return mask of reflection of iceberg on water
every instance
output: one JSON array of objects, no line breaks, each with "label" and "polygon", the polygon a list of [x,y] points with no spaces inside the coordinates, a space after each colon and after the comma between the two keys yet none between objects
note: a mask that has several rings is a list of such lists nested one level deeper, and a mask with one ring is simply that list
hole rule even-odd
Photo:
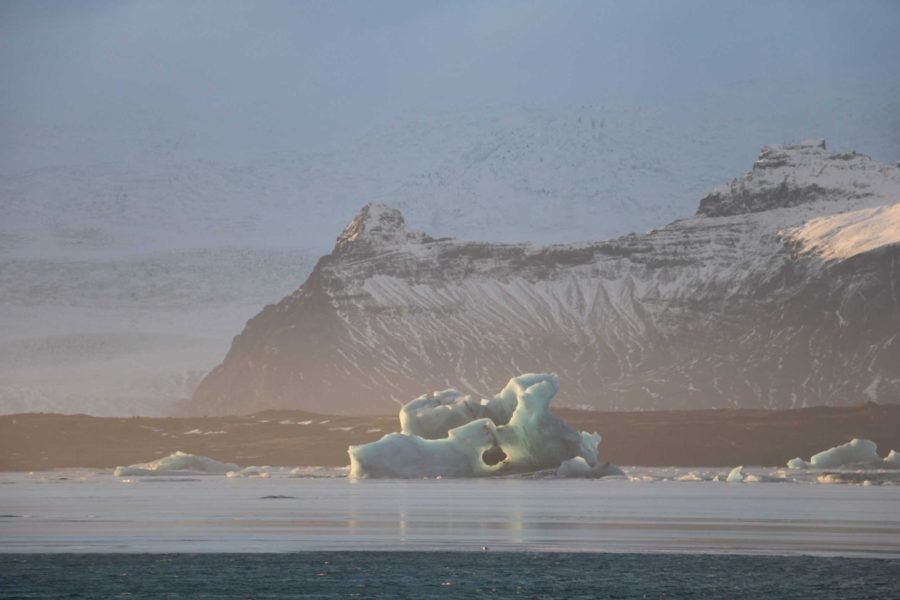
[{"label": "reflection of iceberg on water", "polygon": [[608,464],[598,465],[597,456],[600,434],[579,432],[549,412],[549,404],[560,388],[556,374],[527,374],[512,379],[495,398],[479,400],[452,389],[424,395],[404,406],[400,411],[401,433],[390,433],[377,442],[349,447],[351,478],[471,477],[528,472],[561,468],[562,476],[600,476],[622,472]]}]

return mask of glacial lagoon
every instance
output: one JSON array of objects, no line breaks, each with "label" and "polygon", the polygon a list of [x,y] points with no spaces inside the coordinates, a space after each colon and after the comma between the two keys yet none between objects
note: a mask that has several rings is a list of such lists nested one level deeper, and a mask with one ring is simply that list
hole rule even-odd
[{"label": "glacial lagoon", "polygon": [[110,471],[66,469],[42,473],[0,473],[0,553],[104,553],[362,551],[405,551],[671,553],[751,554],[900,558],[900,485],[895,481],[898,471],[830,473],[746,468],[763,481],[786,476],[783,481],[732,484],[721,481],[728,469],[626,468],[627,478],[567,479],[522,476],[476,479],[348,480],[345,468],[260,469],[261,477],[190,476],[117,477]]}]

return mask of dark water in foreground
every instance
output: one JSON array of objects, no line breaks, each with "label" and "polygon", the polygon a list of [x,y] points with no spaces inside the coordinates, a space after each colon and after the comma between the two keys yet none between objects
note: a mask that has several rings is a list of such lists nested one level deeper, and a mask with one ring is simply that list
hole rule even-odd
[{"label": "dark water in foreground", "polygon": [[539,598],[805,598],[900,598],[900,559],[855,559],[837,557],[638,554],[507,553],[486,552],[308,552],[292,554],[18,554],[0,555],[0,596],[7,598],[332,598],[520,597]]}]

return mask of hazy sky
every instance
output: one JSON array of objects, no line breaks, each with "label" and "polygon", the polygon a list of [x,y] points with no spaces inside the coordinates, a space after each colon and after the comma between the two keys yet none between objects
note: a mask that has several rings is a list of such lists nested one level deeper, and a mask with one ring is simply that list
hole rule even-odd
[{"label": "hazy sky", "polygon": [[886,135],[900,136],[900,1],[875,1],[633,2],[565,1],[425,2],[419,0],[379,2],[60,0],[0,0],[0,161],[6,172],[59,160],[59,156],[85,152],[99,160],[115,160],[118,149],[113,140],[123,132],[184,132],[200,153],[218,147],[257,149],[284,145],[313,146],[328,138],[351,135],[410,110],[463,109],[484,104],[513,102],[543,107],[584,103],[617,102],[754,118],[789,118],[826,105],[840,119],[862,113],[886,120]]}]

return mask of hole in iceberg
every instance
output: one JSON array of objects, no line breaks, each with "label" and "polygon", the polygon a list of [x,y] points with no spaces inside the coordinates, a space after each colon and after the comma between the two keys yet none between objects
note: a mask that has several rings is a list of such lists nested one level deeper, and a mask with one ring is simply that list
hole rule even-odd
[{"label": "hole in iceberg", "polygon": [[507,458],[507,454],[498,446],[495,446],[485,451],[482,455],[482,461],[488,466],[494,466],[502,462]]}]

